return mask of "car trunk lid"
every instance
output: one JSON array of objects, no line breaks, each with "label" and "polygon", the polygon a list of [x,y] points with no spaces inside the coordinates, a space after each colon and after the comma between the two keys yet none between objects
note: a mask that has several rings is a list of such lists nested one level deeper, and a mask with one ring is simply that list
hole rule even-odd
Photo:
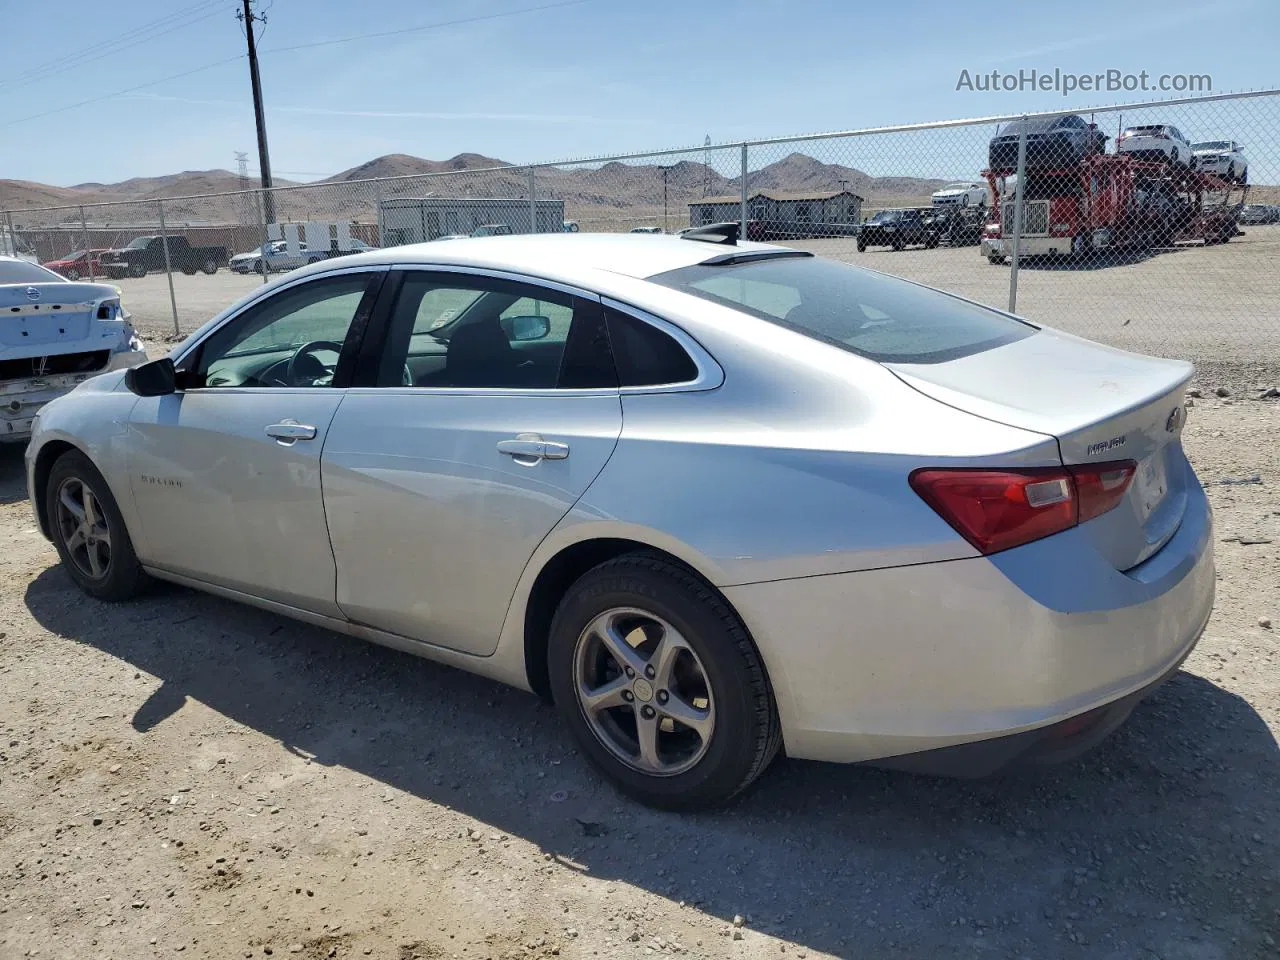
[{"label": "car trunk lid", "polygon": [[1135,355],[1053,331],[1042,330],[1029,338],[941,364],[887,364],[906,383],[939,401],[993,421],[1052,435],[1057,439],[1063,463],[1068,466],[1130,460],[1138,467],[1124,499],[1116,508],[1084,524],[1101,553],[1119,570],[1129,569],[1155,553],[1176,531],[1185,508],[1189,478],[1180,442],[1184,416],[1183,393],[1194,368],[1187,363]]},{"label": "car trunk lid", "polygon": [[106,338],[119,336],[120,323],[124,318],[119,307],[119,293],[113,286],[94,283],[45,282],[32,284],[0,284],[0,359],[5,359],[103,349],[111,345]]}]

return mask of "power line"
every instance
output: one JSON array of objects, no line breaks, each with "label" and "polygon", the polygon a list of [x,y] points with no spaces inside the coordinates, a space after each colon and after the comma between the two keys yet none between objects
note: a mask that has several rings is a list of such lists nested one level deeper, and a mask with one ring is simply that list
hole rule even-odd
[{"label": "power line", "polygon": [[106,94],[42,112],[2,122],[0,126],[6,126],[25,122],[112,99],[119,96],[179,79],[245,58],[243,53],[200,66],[186,71]]},{"label": "power line", "polygon": [[281,53],[340,44],[362,40],[382,38],[410,33],[493,20],[519,15],[584,4],[593,0],[560,0],[562,1],[544,5],[426,24],[373,33],[355,35],[281,47],[274,47],[261,51],[264,53]]},{"label": "power line", "polygon": [[19,87],[43,80],[90,62],[117,55],[121,51],[194,24],[216,15],[220,10],[210,8],[221,5],[221,0],[212,3],[207,1],[171,14],[145,25],[30,68],[0,81],[0,87]]},{"label": "power line", "polygon": [[[280,53],[422,31],[497,19],[588,3],[593,0],[561,0],[559,2],[491,14],[426,24],[390,31],[336,38],[262,51],[263,54]],[[84,100],[10,120],[0,121],[0,127],[23,123],[112,99],[119,96],[159,85],[245,58],[245,53],[213,62],[192,69]]]}]

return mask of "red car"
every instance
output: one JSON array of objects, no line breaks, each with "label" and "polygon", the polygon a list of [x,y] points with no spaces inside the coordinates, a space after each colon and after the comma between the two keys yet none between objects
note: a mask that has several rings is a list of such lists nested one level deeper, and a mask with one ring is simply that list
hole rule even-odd
[{"label": "red car", "polygon": [[96,278],[103,277],[104,272],[98,258],[105,249],[95,249],[90,251],[80,250],[68,254],[64,257],[47,262],[41,265],[73,281],[92,276]]}]

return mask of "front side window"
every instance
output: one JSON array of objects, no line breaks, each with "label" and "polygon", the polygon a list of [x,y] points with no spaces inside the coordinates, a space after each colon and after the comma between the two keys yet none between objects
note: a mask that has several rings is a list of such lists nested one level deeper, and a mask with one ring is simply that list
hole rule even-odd
[{"label": "front side window", "polygon": [[1032,336],[1037,328],[987,308],[894,278],[817,257],[790,257],[742,262],[732,265],[693,265],[648,278],[653,282],[751,314],[879,362],[938,363],[977,353]]},{"label": "front side window", "polygon": [[497,278],[416,272],[406,275],[395,303],[377,381],[379,386],[540,389],[616,386],[599,303],[550,289]]},{"label": "front side window", "polygon": [[195,385],[207,388],[244,387],[311,387],[332,386],[339,360],[347,346],[358,312],[368,309],[366,298],[374,273],[363,272],[313,280],[284,290],[255,305],[212,333],[199,347],[191,368]]}]

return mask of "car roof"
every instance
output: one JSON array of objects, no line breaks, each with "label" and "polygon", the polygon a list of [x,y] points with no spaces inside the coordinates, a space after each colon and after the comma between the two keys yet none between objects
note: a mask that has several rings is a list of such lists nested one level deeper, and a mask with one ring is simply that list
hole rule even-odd
[{"label": "car roof", "polygon": [[460,238],[379,249],[357,255],[329,260],[315,266],[331,269],[342,264],[402,264],[477,267],[532,274],[571,283],[589,284],[594,274],[601,271],[641,279],[699,263],[732,250],[766,250],[782,248],[755,242],[741,242],[735,247],[672,236],[576,232]]}]

